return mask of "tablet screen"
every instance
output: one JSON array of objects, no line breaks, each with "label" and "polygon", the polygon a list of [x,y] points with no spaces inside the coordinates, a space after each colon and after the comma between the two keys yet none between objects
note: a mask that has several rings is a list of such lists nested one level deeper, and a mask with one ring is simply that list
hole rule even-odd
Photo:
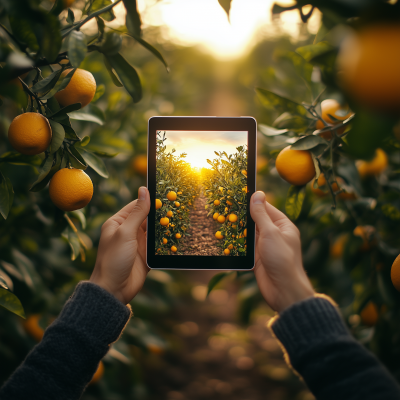
[{"label": "tablet screen", "polygon": [[208,256],[235,257],[246,256],[247,248],[247,211],[248,131],[209,131],[156,130],[156,173],[154,254],[162,256],[168,255],[181,256]]}]

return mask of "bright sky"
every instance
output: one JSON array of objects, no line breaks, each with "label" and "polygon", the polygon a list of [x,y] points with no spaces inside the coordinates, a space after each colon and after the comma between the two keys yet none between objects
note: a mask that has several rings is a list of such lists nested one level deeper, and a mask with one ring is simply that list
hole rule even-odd
[{"label": "bright sky", "polygon": [[[282,13],[276,21],[271,22],[271,7],[276,0],[233,0],[231,4],[230,24],[224,11],[216,0],[138,0],[138,6],[144,26],[159,26],[165,39],[184,45],[199,45],[219,59],[231,59],[239,57],[249,51],[255,42],[254,38],[268,37],[283,33],[287,33],[297,39],[299,35],[299,29],[302,24],[297,10]],[[315,9],[313,15],[308,23],[308,30],[312,33],[316,33],[320,24],[321,14]],[[114,21],[108,25],[117,25],[124,22],[125,11],[122,2],[115,7],[118,22]],[[292,5],[294,1],[288,0],[279,0],[279,5]]]},{"label": "bright sky", "polygon": [[191,164],[195,168],[209,168],[210,166],[206,160],[216,158],[214,151],[224,151],[229,155],[236,152],[236,147],[243,145],[247,145],[247,131],[166,131],[166,138],[165,145],[167,146],[166,151],[168,152],[175,148],[177,156],[183,153],[187,153],[185,160]]}]

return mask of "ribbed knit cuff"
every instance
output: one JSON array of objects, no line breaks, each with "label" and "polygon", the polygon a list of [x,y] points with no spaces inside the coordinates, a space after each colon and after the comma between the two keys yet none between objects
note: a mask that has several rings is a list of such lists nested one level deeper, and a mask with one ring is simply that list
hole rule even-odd
[{"label": "ribbed knit cuff", "polygon": [[131,316],[132,312],[131,307],[123,304],[111,294],[104,289],[97,285],[88,281],[82,281],[76,287],[75,291],[62,310],[58,319],[59,321],[70,326],[79,331],[84,331],[86,337],[87,337],[95,343],[101,343],[110,344],[114,342],[118,339]]},{"label": "ribbed knit cuff", "polygon": [[332,301],[322,297],[313,297],[300,302],[296,303],[285,310],[276,318],[272,320],[269,326],[270,328],[286,350],[291,360],[293,355],[297,355],[310,346],[329,339],[335,337],[349,334],[342,318]]}]

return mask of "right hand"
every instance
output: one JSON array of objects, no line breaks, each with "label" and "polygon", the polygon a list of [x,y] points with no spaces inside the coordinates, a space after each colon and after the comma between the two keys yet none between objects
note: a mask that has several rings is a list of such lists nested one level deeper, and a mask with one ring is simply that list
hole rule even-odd
[{"label": "right hand", "polygon": [[272,309],[279,312],[299,301],[313,297],[314,291],[303,267],[302,262],[300,234],[296,226],[280,211],[267,202],[263,192],[259,191],[252,195],[250,206],[250,213],[256,225],[256,243],[255,266],[254,270],[258,285],[263,296]]}]

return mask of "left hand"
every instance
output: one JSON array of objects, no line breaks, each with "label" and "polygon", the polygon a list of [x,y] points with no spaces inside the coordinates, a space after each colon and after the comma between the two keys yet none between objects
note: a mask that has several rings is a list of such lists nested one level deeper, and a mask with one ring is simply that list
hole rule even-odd
[{"label": "left hand", "polygon": [[149,269],[146,264],[146,218],[150,209],[150,195],[146,187],[139,187],[139,198],[127,205],[103,224],[96,262],[90,281],[100,286],[112,294],[124,304],[128,304],[140,290],[143,285]]}]

